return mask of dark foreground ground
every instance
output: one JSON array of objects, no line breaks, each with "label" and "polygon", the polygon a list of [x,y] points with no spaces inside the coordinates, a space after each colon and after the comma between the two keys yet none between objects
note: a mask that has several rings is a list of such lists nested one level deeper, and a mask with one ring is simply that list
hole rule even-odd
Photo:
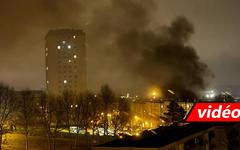
[{"label": "dark foreground ground", "polygon": [[[3,150],[25,150],[25,137],[23,134],[15,133],[10,133],[12,134],[8,134],[4,135],[3,148]],[[48,145],[47,138],[42,136],[29,136],[29,150],[48,150]],[[74,149],[75,141],[74,139],[68,138],[57,138],[56,145],[56,150],[70,150]],[[81,137],[83,138],[80,138],[78,145],[79,150],[85,150],[90,149],[91,146],[94,145],[95,140],[91,140],[90,138],[89,142],[86,142],[85,138]],[[101,138],[103,138],[102,136]],[[88,143],[90,144],[87,144]]]}]

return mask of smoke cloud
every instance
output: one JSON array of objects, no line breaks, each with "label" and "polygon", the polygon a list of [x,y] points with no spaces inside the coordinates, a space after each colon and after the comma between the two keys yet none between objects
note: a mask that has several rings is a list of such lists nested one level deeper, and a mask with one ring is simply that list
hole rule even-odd
[{"label": "smoke cloud", "polygon": [[[194,48],[188,45],[188,41],[194,30],[192,25],[187,19],[183,17],[179,17],[171,23],[171,25],[161,30],[165,30],[161,32],[150,30],[144,30],[137,28],[133,28],[129,30],[123,34],[119,36],[117,42],[120,48],[123,49],[123,54],[128,57],[129,62],[134,61],[130,64],[137,64],[134,66],[132,66],[132,70],[137,74],[150,83],[155,84],[159,86],[164,88],[165,90],[170,89],[177,92],[180,97],[193,96],[195,91],[204,88],[205,84],[204,77],[208,72],[206,64],[200,62],[199,58],[195,52]],[[135,58],[135,53],[139,54],[137,58]]]},{"label": "smoke cloud", "polygon": [[[93,15],[96,21],[89,25],[90,29],[99,35],[103,36],[100,43],[106,43],[99,46],[110,52],[110,58],[115,58],[116,63],[111,63],[115,61],[109,61],[111,72],[115,72],[116,67],[118,71],[122,69],[122,72],[126,71],[132,75],[122,83],[134,81],[135,86],[138,85],[145,87],[154,85],[160,87],[165,91],[169,89],[175,91],[177,96],[186,98],[187,97],[194,97],[197,90],[203,89],[205,86],[205,76],[210,75],[207,65],[201,62],[198,57],[194,48],[189,45],[189,40],[194,32],[194,26],[184,17],[179,17],[172,21],[171,25],[165,26],[160,25],[154,28],[152,27],[153,21],[151,18],[155,8],[154,1],[144,1],[128,0],[116,1],[112,0],[109,6],[96,11]],[[98,18],[105,18],[101,21],[96,19]],[[111,64],[115,66],[111,68]],[[97,35],[92,37],[98,37]],[[120,80],[117,77],[116,80]]]},{"label": "smoke cloud", "polygon": [[[174,20],[168,25],[158,24],[152,19],[155,11],[157,8],[156,1],[152,0],[145,1],[141,0],[103,0],[99,1],[75,0],[70,0],[66,1],[62,0],[37,0],[33,1],[29,0],[9,2],[5,0],[1,3],[0,10],[0,19],[4,20],[0,25],[1,51],[7,55],[13,54],[23,56],[22,53],[26,54],[30,58],[26,60],[26,55],[22,58],[17,58],[19,64],[21,64],[21,70],[25,70],[24,75],[30,74],[38,79],[41,78],[40,83],[36,82],[34,87],[39,88],[39,85],[44,85],[44,52],[43,48],[45,35],[49,29],[58,28],[80,28],[84,30],[87,36],[88,70],[88,85],[89,89],[98,89],[101,84],[107,83],[119,92],[124,92],[128,91],[141,92],[151,85],[158,86],[164,89],[170,89],[176,92],[178,96],[193,95],[196,91],[205,87],[205,76],[209,75],[207,66],[200,61],[194,49],[189,43],[190,38],[194,32],[194,27],[185,17],[179,17]],[[6,67],[12,66],[14,71],[14,64],[6,64],[10,60],[5,60]],[[1,77],[6,78],[7,74],[1,70]],[[18,80],[20,89],[23,83]],[[13,71],[13,73],[20,74]]]}]

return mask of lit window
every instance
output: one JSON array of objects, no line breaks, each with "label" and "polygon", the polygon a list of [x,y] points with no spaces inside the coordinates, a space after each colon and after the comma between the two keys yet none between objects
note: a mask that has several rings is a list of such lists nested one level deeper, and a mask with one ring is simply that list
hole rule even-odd
[{"label": "lit window", "polygon": [[68,49],[71,49],[71,45],[68,45]]},{"label": "lit window", "polygon": [[62,81],[64,82],[65,85],[67,82],[67,80]]},{"label": "lit window", "polygon": [[46,53],[46,56],[48,56],[48,53]]},{"label": "lit window", "polygon": [[68,62],[71,63],[72,62],[69,58]]},{"label": "lit window", "polygon": [[67,41],[62,41],[63,44],[67,43],[65,42]]},{"label": "lit window", "polygon": [[48,70],[48,67],[46,67],[46,70]]},{"label": "lit window", "polygon": [[76,37],[74,34],[73,38],[75,39]]},{"label": "lit window", "polygon": [[48,48],[45,48],[46,51],[48,51]]},{"label": "lit window", "polygon": [[49,81],[47,81],[47,84],[49,84]]},{"label": "lit window", "polygon": [[61,49],[61,46],[57,46],[57,49]]},{"label": "lit window", "polygon": [[76,59],[77,57],[77,55],[72,56]]}]

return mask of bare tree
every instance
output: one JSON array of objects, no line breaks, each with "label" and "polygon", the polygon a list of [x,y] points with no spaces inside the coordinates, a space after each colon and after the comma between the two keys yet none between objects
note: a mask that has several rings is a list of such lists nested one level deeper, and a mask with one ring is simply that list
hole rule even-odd
[{"label": "bare tree", "polygon": [[107,116],[110,111],[110,109],[115,100],[115,97],[113,92],[109,86],[108,85],[104,85],[101,87],[100,94],[103,104],[103,108],[104,112],[103,121],[104,131],[104,135],[108,135],[108,131],[109,125],[108,120],[108,116]]},{"label": "bare tree", "polygon": [[73,107],[74,111],[74,121],[77,127],[77,134],[75,144],[77,150],[78,148],[77,144],[79,140],[79,131],[80,127],[84,129],[85,131],[86,138],[87,144],[86,146],[88,146],[88,134],[87,130],[90,126],[91,108],[91,102],[93,102],[93,97],[95,96],[88,92],[87,92],[83,94],[82,93],[77,96],[75,102],[75,106]]},{"label": "bare tree", "polygon": [[98,95],[89,92],[88,94],[88,98],[90,103],[90,112],[89,112],[91,122],[90,120],[90,127],[91,125],[93,136],[96,130],[100,119],[101,109],[101,104],[100,99],[96,96]]},{"label": "bare tree", "polygon": [[3,127],[9,119],[11,115],[14,111],[17,105],[16,100],[15,93],[13,89],[1,83],[0,86],[0,150],[2,149],[2,137],[5,132]]},{"label": "bare tree", "polygon": [[129,109],[129,104],[126,99],[121,99],[123,98],[119,99],[118,98],[117,104],[116,102],[115,107],[112,114],[112,118],[111,122],[114,129],[114,135],[116,135],[118,131],[122,131],[126,125],[130,118],[129,114],[130,108]]},{"label": "bare tree", "polygon": [[42,93],[40,99],[39,106],[40,104],[40,111],[39,111],[43,126],[46,132],[48,139],[48,144],[49,150],[52,150],[53,146],[52,148],[52,142],[53,138],[51,130],[51,124],[53,120],[54,113],[55,109],[54,111],[55,106],[54,102],[51,102],[51,99],[55,99],[52,97],[52,98],[47,96],[46,93]]},{"label": "bare tree", "polygon": [[19,106],[20,110],[19,108],[20,117],[24,123],[23,125],[25,132],[26,141],[26,145],[25,149],[28,150],[29,142],[28,135],[29,137],[29,126],[33,118],[35,113],[36,113],[36,105],[34,96],[31,91],[25,90],[26,91],[21,91],[21,96]]},{"label": "bare tree", "polygon": [[54,125],[53,130],[54,130],[52,134],[53,142],[53,150],[57,149],[56,148],[56,138],[59,132],[59,129],[60,127],[63,123],[64,113],[65,113],[64,111],[62,99],[58,97],[58,98],[51,99],[51,100],[49,104],[49,109],[50,107],[53,111],[54,119],[53,123]]},{"label": "bare tree", "polygon": [[66,126],[68,130],[69,135],[70,134],[70,130],[71,114],[72,108],[74,107],[73,105],[73,101],[74,97],[72,96],[74,96],[72,92],[68,91],[64,91],[64,92],[61,99],[62,99],[63,109],[65,117]]},{"label": "bare tree", "polygon": [[59,129],[63,126],[65,117],[64,111],[63,102],[61,97],[49,96],[44,93],[41,96],[39,105],[40,107],[40,109],[39,113],[41,118],[41,122],[46,132],[48,139],[48,149],[51,150],[55,150],[56,148],[56,139],[59,133]]},{"label": "bare tree", "polygon": [[79,134],[80,128],[82,125],[82,111],[83,107],[82,104],[84,99],[84,95],[81,93],[80,93],[76,96],[75,103],[75,107],[73,107],[73,119],[74,123],[76,126],[77,127],[76,132],[77,132],[75,142],[75,146],[77,150],[78,148],[79,138]]},{"label": "bare tree", "polygon": [[88,127],[89,129],[90,123],[90,99],[91,95],[87,93],[85,93],[83,101],[81,101],[82,103],[81,102],[82,108],[82,113],[81,111],[82,115],[82,123],[83,127],[85,130],[85,134],[86,136],[88,132],[87,131]]}]

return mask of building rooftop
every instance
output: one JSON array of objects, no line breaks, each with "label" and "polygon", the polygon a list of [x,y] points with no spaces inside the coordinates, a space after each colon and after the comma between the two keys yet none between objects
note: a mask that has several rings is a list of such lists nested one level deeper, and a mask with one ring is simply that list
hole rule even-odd
[{"label": "building rooftop", "polygon": [[160,127],[156,129],[147,131],[145,131],[138,137],[128,137],[123,139],[119,139],[103,144],[96,146],[99,147],[130,147],[147,148],[162,147],[180,140],[184,138],[192,135],[206,130],[214,127],[218,125],[209,123],[208,124],[204,123],[191,123],[191,124],[180,126],[172,126]]},{"label": "building rooftop", "polygon": [[49,30],[45,38],[52,36],[67,36],[67,35],[71,36],[76,35],[76,36],[85,35],[85,31],[84,33],[83,30],[79,29],[69,29],[65,28],[67,29],[59,29]]}]

